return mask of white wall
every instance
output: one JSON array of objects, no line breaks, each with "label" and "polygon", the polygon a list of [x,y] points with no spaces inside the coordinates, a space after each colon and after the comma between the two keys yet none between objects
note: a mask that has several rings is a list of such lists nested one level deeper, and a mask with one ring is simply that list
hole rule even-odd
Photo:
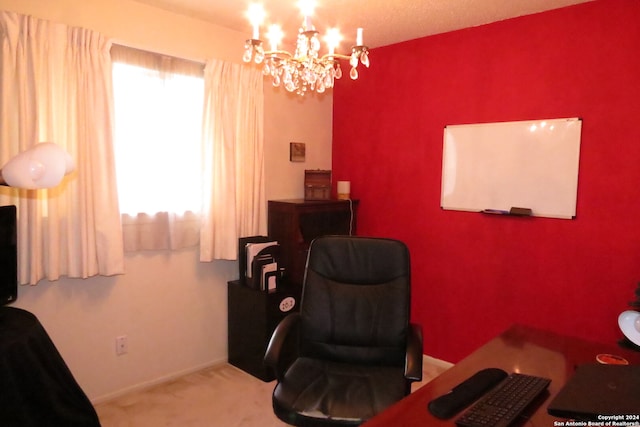
[{"label": "white wall", "polygon": [[[304,198],[304,169],[331,169],[331,161],[332,115],[333,101],[331,93],[317,94],[308,94],[303,97],[288,93],[282,89],[273,90],[269,81],[265,80],[265,139],[268,147],[265,154],[266,170],[266,190],[268,199]],[[290,142],[302,142],[306,144],[306,162],[289,162],[289,146]]]},{"label": "white wall", "polygon": [[[199,263],[197,249],[175,252],[147,252],[127,255],[125,261],[126,274],[114,277],[97,277],[84,280],[67,278],[54,282],[43,281],[36,286],[20,288],[15,306],[29,310],[39,318],[82,387],[93,401],[100,401],[127,391],[226,360],[227,354],[227,316],[226,282],[237,278],[237,263],[230,261]],[[39,18],[97,30],[123,44],[195,60],[211,58],[240,62],[246,35],[209,24],[205,22],[153,8],[131,0],[0,0],[0,9],[32,15]],[[273,88],[265,81],[265,158],[266,191],[267,199],[302,198],[304,169],[331,169],[332,95],[308,96],[303,100]],[[289,163],[289,145],[291,141],[307,143],[307,162]],[[129,353],[122,356],[115,355],[115,336],[128,335]],[[238,13],[243,13],[244,4],[238,1]]]}]

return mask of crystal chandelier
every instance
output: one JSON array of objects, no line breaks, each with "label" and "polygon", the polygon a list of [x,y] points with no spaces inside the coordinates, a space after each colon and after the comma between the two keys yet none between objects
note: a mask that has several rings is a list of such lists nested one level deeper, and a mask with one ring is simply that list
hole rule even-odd
[{"label": "crystal chandelier", "polygon": [[259,32],[265,17],[265,11],[261,5],[253,4],[249,6],[248,16],[253,28],[252,38],[246,41],[243,59],[247,63],[253,61],[257,64],[263,64],[263,75],[271,77],[273,86],[278,87],[282,85],[288,91],[303,95],[308,91],[314,91],[321,93],[334,86],[334,81],[342,76],[339,60],[349,60],[351,68],[350,77],[354,80],[358,78],[357,66],[360,63],[369,68],[368,47],[363,44],[363,33],[362,28],[357,28],[356,45],[351,48],[351,55],[343,55],[335,52],[340,42],[341,36],[337,28],[329,28],[324,38],[329,52],[320,56],[320,48],[319,33],[312,24],[311,19],[315,5],[315,0],[299,0],[299,6],[304,18],[298,32],[295,53],[291,53],[278,47],[284,35],[279,25],[269,25],[267,36],[270,50],[265,50]]}]

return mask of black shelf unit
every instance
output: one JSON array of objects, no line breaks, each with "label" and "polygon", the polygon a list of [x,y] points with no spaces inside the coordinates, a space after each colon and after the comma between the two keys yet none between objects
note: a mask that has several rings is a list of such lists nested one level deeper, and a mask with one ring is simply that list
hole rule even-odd
[{"label": "black shelf unit", "polygon": [[270,292],[249,288],[239,281],[238,280],[228,282],[228,359],[229,363],[266,382],[276,379],[272,371],[263,364],[263,359],[267,345],[276,326],[286,315],[298,311],[301,290],[300,286],[292,286],[282,282],[276,291]]}]

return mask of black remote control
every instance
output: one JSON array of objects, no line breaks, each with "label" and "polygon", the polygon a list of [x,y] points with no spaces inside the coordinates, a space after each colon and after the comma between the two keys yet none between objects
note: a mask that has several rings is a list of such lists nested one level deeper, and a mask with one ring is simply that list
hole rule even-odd
[{"label": "black remote control", "polygon": [[453,416],[476,400],[507,377],[508,373],[501,369],[495,368],[488,368],[479,371],[475,374],[455,387],[448,393],[441,396],[429,402],[428,407],[429,411],[436,417],[442,419],[447,419]]}]

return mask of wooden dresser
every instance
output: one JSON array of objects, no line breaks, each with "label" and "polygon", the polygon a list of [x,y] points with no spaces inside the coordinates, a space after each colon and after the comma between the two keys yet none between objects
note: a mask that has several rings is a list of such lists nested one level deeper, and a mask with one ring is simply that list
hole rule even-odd
[{"label": "wooden dresser", "polygon": [[281,247],[281,263],[285,270],[285,276],[289,283],[301,285],[303,281],[307,254],[311,240],[324,235],[356,235],[357,200],[333,200],[311,201],[299,199],[290,200],[273,200],[268,202],[268,236],[272,239],[277,240]]}]

